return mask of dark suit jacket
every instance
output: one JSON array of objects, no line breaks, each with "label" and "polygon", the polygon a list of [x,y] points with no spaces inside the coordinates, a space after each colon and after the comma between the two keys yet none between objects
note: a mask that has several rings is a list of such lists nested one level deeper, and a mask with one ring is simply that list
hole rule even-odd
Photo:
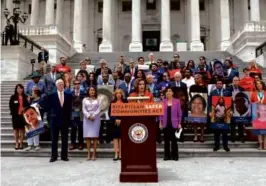
[{"label": "dark suit jacket", "polygon": [[[180,81],[180,87],[183,88],[187,89],[187,85],[184,83]],[[177,87],[176,84],[175,80],[174,82],[173,80],[170,85],[173,87]]]},{"label": "dark suit jacket", "polygon": [[[96,78],[100,75],[101,75],[101,68],[100,68],[96,69],[96,70],[95,74]],[[108,68],[108,74],[112,74],[112,72],[110,68]]]},{"label": "dark suit jacket", "polygon": [[[129,73],[131,74],[130,69],[132,69],[128,66],[127,66],[124,72],[124,74]],[[136,66],[135,69],[134,73],[132,77],[135,77],[137,73],[138,68]]]},{"label": "dark suit jacket", "polygon": [[[19,101],[17,96],[16,95],[12,95],[10,98],[9,103],[10,115],[15,116],[19,115],[18,114],[19,106]],[[23,95],[23,107],[25,108],[29,106],[29,101],[28,103],[27,96],[25,95]]]},{"label": "dark suit jacket", "polygon": [[51,122],[51,127],[56,126],[65,127],[69,127],[70,122],[71,118],[72,104],[72,96],[70,92],[64,91],[64,102],[63,107],[61,107],[57,91],[54,92],[48,96],[48,108],[50,112],[51,119],[50,124]]},{"label": "dark suit jacket", "polygon": [[233,67],[230,73],[231,74],[227,74],[228,80],[229,80],[228,83],[232,83],[232,81],[235,76],[239,77],[239,72],[234,68]]},{"label": "dark suit jacket", "polygon": [[[232,93],[234,90],[233,85],[232,85],[228,87],[227,90],[228,91]],[[245,91],[242,87],[238,87],[238,91]]]},{"label": "dark suit jacket", "polygon": [[38,55],[38,60],[39,64],[43,59],[47,64],[47,62],[49,59],[49,52],[45,50],[43,55],[43,51],[39,52]]}]

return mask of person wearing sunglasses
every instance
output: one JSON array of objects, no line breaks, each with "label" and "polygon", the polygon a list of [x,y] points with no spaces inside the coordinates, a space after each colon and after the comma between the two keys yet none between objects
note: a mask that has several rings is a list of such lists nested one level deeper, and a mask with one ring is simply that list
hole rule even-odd
[{"label": "person wearing sunglasses", "polygon": [[74,87],[71,93],[72,93],[72,108],[71,135],[71,145],[69,150],[73,150],[77,148],[76,140],[77,134],[78,131],[78,149],[81,150],[84,148],[83,132],[82,115],[82,101],[85,96],[86,93],[84,91],[86,90],[81,89],[81,82],[77,79],[73,81]]}]

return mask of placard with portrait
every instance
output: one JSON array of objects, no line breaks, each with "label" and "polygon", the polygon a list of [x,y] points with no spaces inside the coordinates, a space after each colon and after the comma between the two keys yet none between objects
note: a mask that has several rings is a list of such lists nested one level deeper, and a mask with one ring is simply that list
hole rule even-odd
[{"label": "placard with portrait", "polygon": [[187,120],[188,122],[197,123],[203,123],[203,124],[207,122],[207,103],[208,97],[207,93],[200,93],[194,92],[190,94],[192,96],[189,102],[188,111],[188,115]]},{"label": "placard with portrait", "polygon": [[252,118],[253,134],[256,135],[266,135],[266,105],[264,104],[257,103],[253,103],[252,106]]}]

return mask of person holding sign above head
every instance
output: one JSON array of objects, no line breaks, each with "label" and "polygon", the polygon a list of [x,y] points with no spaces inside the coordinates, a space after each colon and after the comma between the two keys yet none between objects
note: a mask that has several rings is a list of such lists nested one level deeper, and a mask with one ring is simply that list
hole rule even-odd
[{"label": "person holding sign above head", "polygon": [[88,157],[87,160],[91,160],[90,148],[91,146],[91,141],[93,141],[93,155],[92,160],[96,160],[96,152],[99,134],[101,122],[100,121],[101,102],[97,97],[97,91],[95,87],[89,87],[87,90],[86,98],[83,99],[82,104],[82,109],[84,117],[83,120],[83,137],[86,138],[87,142]]},{"label": "person holding sign above head", "polygon": [[[146,97],[149,99],[145,99],[145,102],[154,102],[154,98],[153,96],[147,89],[146,81],[143,79],[136,79],[135,84],[135,89],[134,89],[135,91],[130,94],[129,97]],[[142,102],[141,99],[137,99],[136,101],[138,102]]]},{"label": "person holding sign above head", "polygon": [[[181,105],[179,99],[172,98],[174,93],[172,87],[167,87],[165,90],[166,97],[163,101],[164,111],[164,115],[160,116],[160,128],[163,129],[164,135],[164,160],[166,161],[171,159],[177,161],[178,161],[179,158],[178,151],[177,139],[175,135],[176,130],[181,128],[181,120],[182,116]],[[171,156],[170,153],[170,140],[171,142]]]}]

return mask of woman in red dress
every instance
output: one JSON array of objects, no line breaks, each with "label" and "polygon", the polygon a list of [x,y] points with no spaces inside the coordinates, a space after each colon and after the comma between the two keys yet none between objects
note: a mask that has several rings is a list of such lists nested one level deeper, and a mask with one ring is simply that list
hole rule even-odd
[{"label": "woman in red dress", "polygon": [[[152,94],[148,91],[146,85],[146,81],[143,79],[136,79],[135,84],[135,89],[134,89],[135,91],[130,94],[129,97],[149,97],[149,99],[148,100],[144,100],[144,102],[154,102],[154,98]],[[140,102],[140,100],[136,100],[136,102]]]}]

